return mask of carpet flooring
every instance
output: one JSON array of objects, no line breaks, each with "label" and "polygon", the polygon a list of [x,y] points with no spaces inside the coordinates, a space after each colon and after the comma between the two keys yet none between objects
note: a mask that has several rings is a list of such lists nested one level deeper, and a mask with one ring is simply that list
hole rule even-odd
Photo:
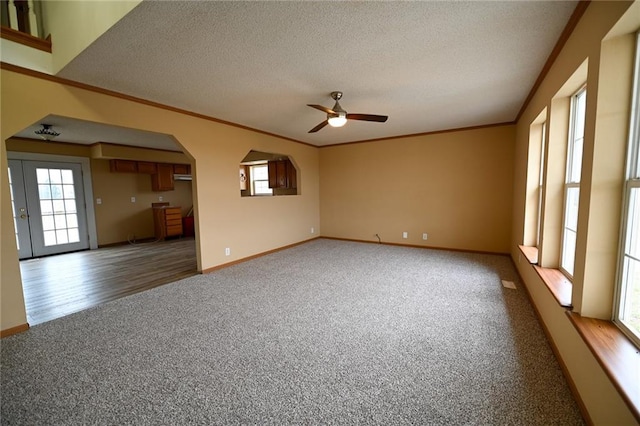
[{"label": "carpet flooring", "polygon": [[[576,425],[584,422],[508,256],[463,253],[319,239],[208,274],[195,276],[43,324],[1,341],[1,424],[117,424],[390,424]],[[502,287],[502,279],[516,282],[516,290]]]}]

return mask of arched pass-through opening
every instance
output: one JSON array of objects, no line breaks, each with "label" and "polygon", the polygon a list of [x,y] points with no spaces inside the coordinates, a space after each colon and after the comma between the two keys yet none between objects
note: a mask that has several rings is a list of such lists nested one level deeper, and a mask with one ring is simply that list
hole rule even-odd
[{"label": "arched pass-through opening", "polygon": [[[31,326],[112,300],[184,278],[198,273],[194,216],[195,194],[192,170],[195,166],[193,159],[173,136],[49,114],[6,140],[14,223],[27,320]],[[59,135],[48,141],[43,140],[34,132],[42,128],[42,124],[49,124]],[[77,240],[88,244],[76,247]]]},{"label": "arched pass-through opening", "polygon": [[264,152],[255,150],[251,150],[242,160],[239,165],[239,178],[240,196],[245,197],[291,195],[299,195],[299,172],[292,159],[288,155]]}]

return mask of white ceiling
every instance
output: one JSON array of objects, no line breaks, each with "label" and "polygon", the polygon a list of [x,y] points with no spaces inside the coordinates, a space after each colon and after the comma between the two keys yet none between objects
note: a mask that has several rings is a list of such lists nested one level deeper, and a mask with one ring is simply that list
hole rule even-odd
[{"label": "white ceiling", "polygon": [[[513,121],[558,39],[577,3],[560,1],[353,2],[305,1],[157,1],[145,0],[58,73],[62,77],[206,115],[318,146],[324,145]],[[348,112],[389,115],[387,123],[349,122],[342,128],[326,127],[314,135],[306,132],[326,118],[322,112],[305,106],[310,103],[333,106],[329,93],[336,90],[345,92],[341,104]]]}]

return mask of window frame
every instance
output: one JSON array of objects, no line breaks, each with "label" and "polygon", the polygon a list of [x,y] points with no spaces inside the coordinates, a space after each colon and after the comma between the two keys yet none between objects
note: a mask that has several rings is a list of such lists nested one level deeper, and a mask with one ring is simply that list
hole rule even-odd
[{"label": "window frame", "polygon": [[[250,166],[250,180],[251,196],[273,196],[273,189],[269,188],[271,192],[265,193],[256,193],[255,182],[267,182],[267,188],[269,184],[268,171],[268,163],[263,164],[255,164]],[[267,179],[255,179],[256,172],[255,174],[254,170],[258,167],[262,167],[267,168]]]},{"label": "window frame", "polygon": [[538,191],[537,221],[535,246],[540,249],[542,238],[542,226],[543,204],[545,189],[544,181],[546,168],[545,159],[547,136],[547,124],[546,120],[541,125],[541,137],[540,160],[539,168]]},{"label": "window frame", "polygon": [[[568,227],[568,224],[571,219],[568,216],[569,211],[568,206],[569,199],[568,195],[570,189],[578,189],[578,205],[580,197],[580,186],[582,167],[582,154],[579,160],[580,171],[576,180],[571,179],[578,163],[574,162],[574,151],[576,143],[576,120],[578,112],[577,103],[580,96],[584,95],[585,99],[585,117],[583,117],[583,127],[586,122],[586,104],[587,88],[585,84],[571,96],[571,100],[569,130],[569,134],[567,144],[567,148],[563,208],[563,216],[560,240],[561,240],[559,265],[559,268],[568,279],[572,282],[575,271],[575,247],[573,253],[573,271],[569,272],[565,267],[567,263],[564,263],[566,244],[565,231],[575,232],[577,240],[578,220],[579,213],[576,209],[576,229],[574,230]],[[582,142],[584,145],[584,127],[583,129]]]},{"label": "window frame", "polygon": [[636,346],[640,347],[640,329],[634,331],[626,324],[621,316],[626,299],[627,288],[629,283],[625,281],[627,277],[626,258],[640,260],[626,252],[631,233],[629,215],[631,209],[632,191],[637,190],[636,196],[640,196],[640,32],[637,32],[636,39],[633,78],[632,100],[629,123],[629,127],[623,198],[623,204],[618,255],[618,264],[616,277],[613,316],[612,320],[616,325]]}]

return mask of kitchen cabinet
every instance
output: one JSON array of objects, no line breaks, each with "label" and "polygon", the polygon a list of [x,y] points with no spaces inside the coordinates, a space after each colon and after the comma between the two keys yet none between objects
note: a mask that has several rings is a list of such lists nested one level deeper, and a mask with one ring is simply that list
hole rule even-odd
[{"label": "kitchen cabinet", "polygon": [[170,191],[174,190],[174,178],[173,180],[174,169],[172,164],[158,163],[157,166],[157,172],[151,176],[152,178],[152,191]]},{"label": "kitchen cabinet", "polygon": [[159,207],[153,207],[154,229],[156,239],[163,240],[167,237],[174,236],[181,236],[183,232],[182,223],[181,207],[171,206],[163,206]]},{"label": "kitchen cabinet", "polygon": [[120,172],[135,173],[138,171],[137,166],[137,161],[128,160],[114,159],[110,161],[110,172]]},{"label": "kitchen cabinet", "polygon": [[173,166],[173,170],[174,174],[178,174],[187,175],[191,174],[191,169],[190,165],[186,164],[174,164]]},{"label": "kitchen cabinet", "polygon": [[137,164],[137,169],[138,173],[149,174],[156,174],[157,172],[157,167],[156,163],[152,162],[148,162],[138,161]]},{"label": "kitchen cabinet", "polygon": [[297,175],[296,170],[290,160],[286,159],[286,160],[268,161],[269,186],[270,188],[283,189],[293,189],[297,188]]}]

